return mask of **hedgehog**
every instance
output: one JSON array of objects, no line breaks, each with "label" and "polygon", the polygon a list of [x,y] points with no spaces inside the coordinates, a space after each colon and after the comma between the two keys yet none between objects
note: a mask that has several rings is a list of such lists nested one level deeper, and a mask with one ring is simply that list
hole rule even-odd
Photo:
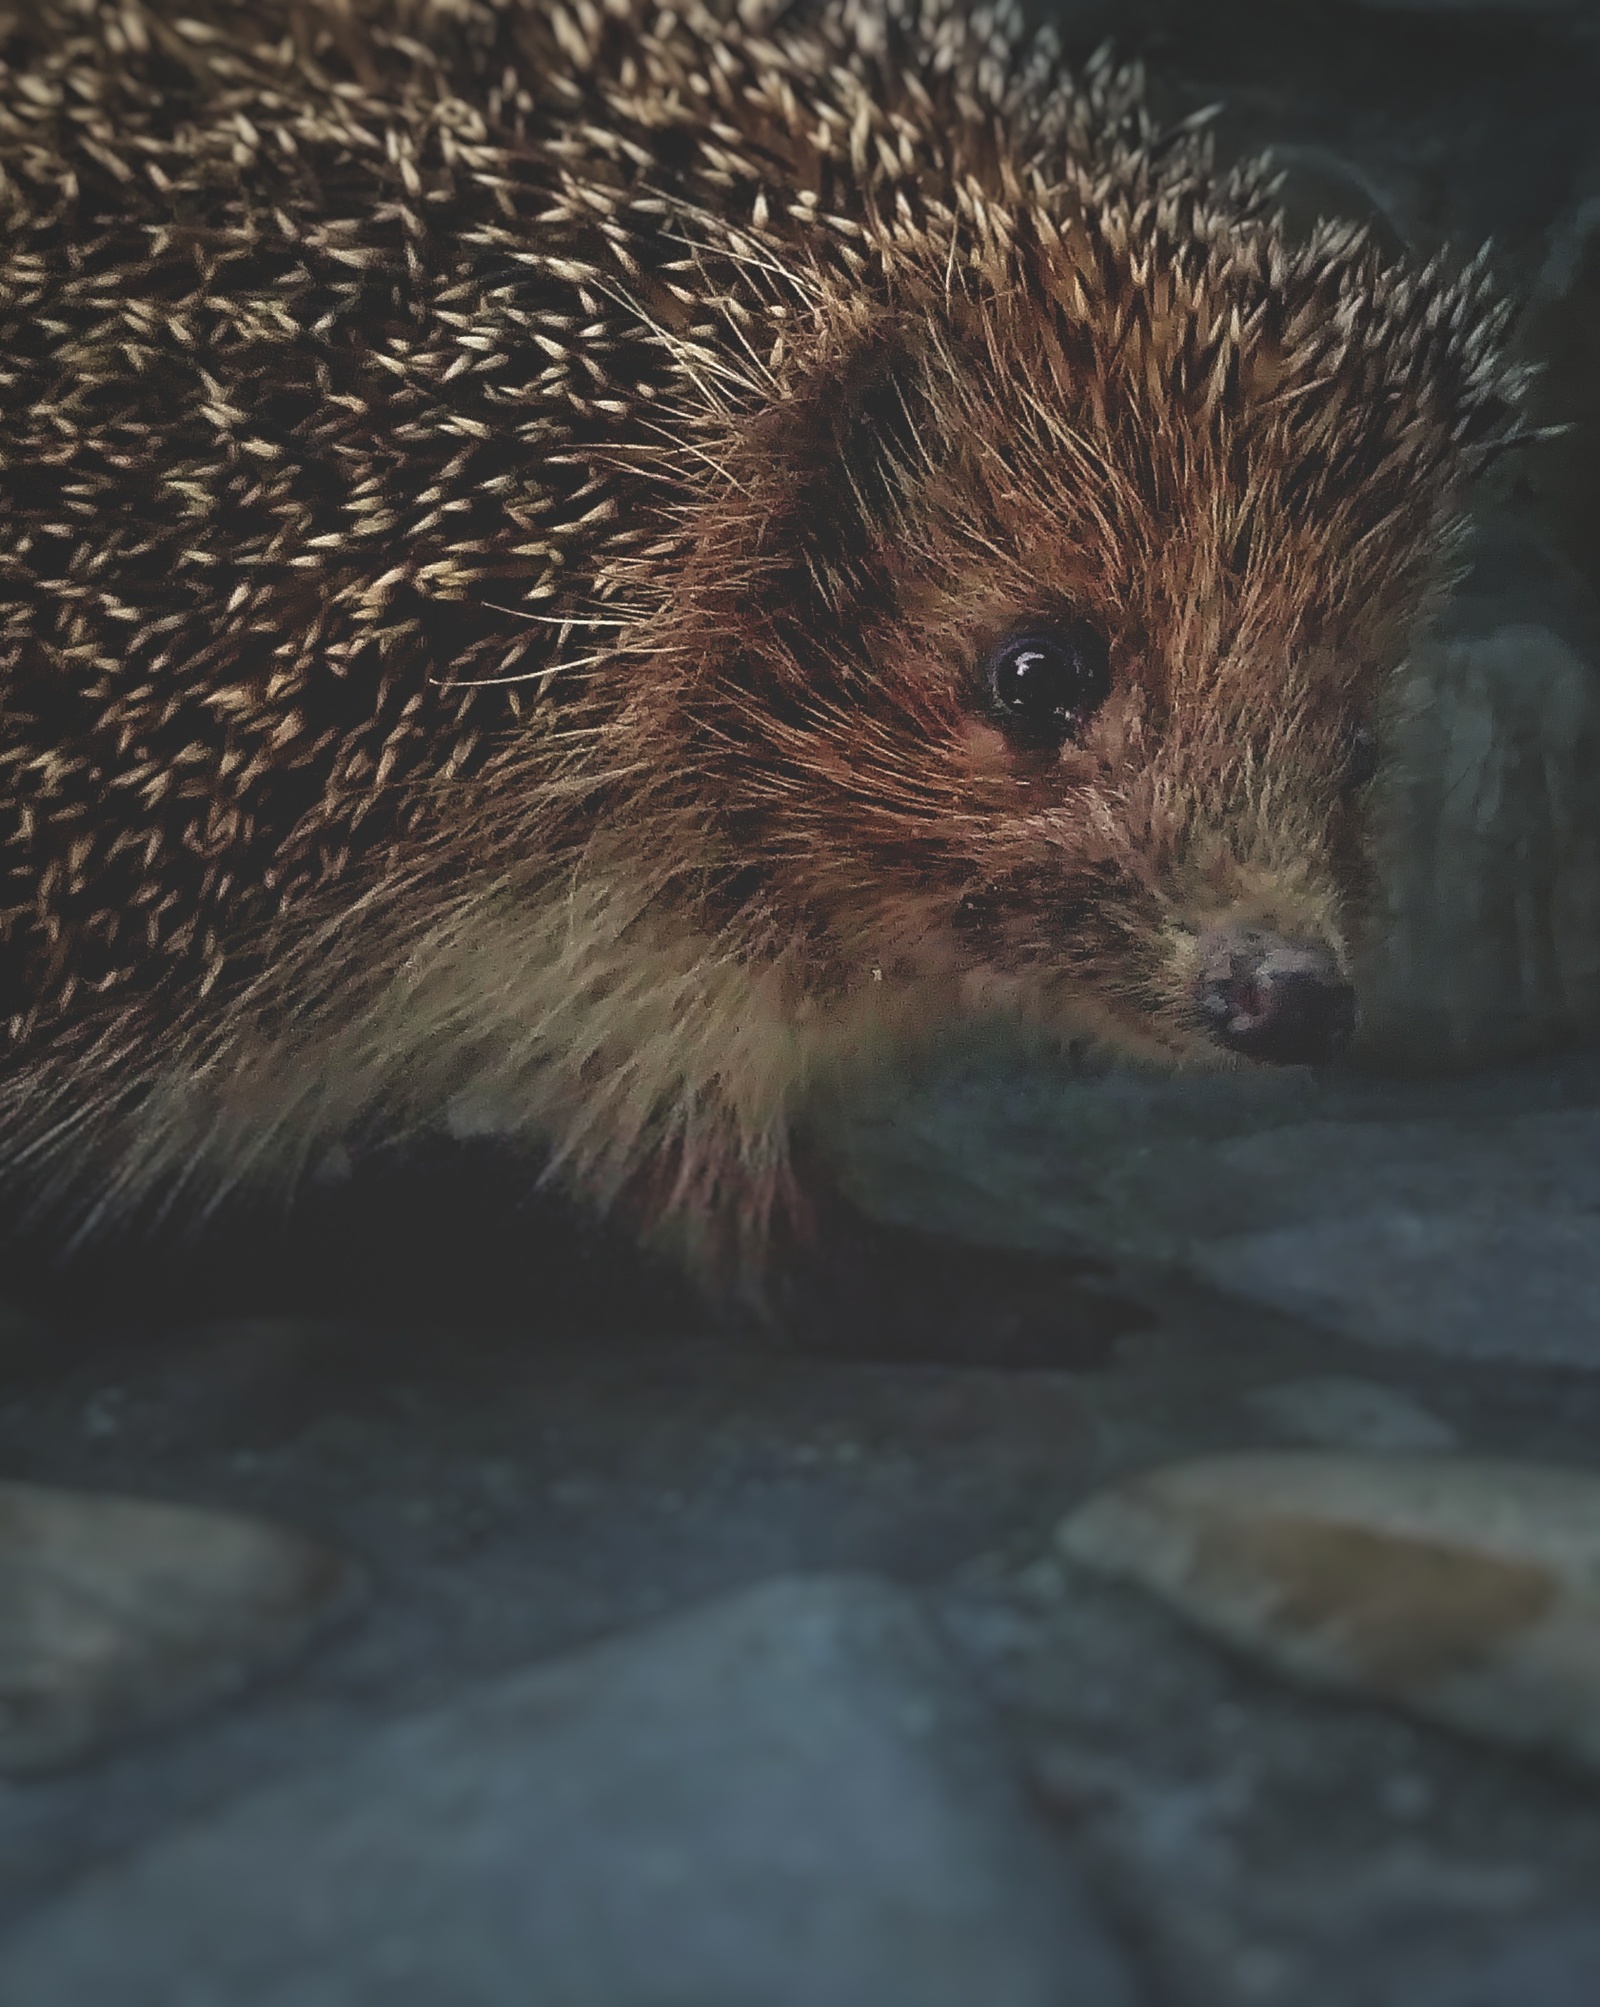
[{"label": "hedgehog", "polygon": [[1267,162],[1219,165],[1203,120],[1158,124],[1137,71],[1103,52],[1076,69],[1005,0],[739,0],[33,0],[1,28],[0,625],[3,1105],[11,1177],[87,1232],[162,1210],[202,1217],[242,1190],[298,1187],[330,1153],[492,1110],[552,1182],[679,1259],[716,1300],[757,1301],[826,1215],[805,1142],[818,1093],[961,1025],[1004,1019],[1079,1052],[1170,1068],[1317,1063],[1335,1053],[1355,1020],[1350,948],[1365,896],[1361,797],[1385,685],[1441,589],[1473,476],[1518,437],[1522,391],[1486,262],[1397,264],[1350,224],[1288,237]]}]

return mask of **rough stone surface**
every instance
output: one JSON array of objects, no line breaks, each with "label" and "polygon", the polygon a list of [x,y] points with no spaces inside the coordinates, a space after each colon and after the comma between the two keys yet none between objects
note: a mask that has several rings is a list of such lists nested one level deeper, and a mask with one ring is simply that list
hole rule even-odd
[{"label": "rough stone surface", "polygon": [[1549,1215],[1525,1206],[1497,1208],[1487,1188],[1482,1206],[1446,1213],[1376,1205],[1351,1214],[1219,1238],[1194,1250],[1194,1268],[1223,1285],[1375,1342],[1590,1366],[1600,1363],[1600,1220],[1576,1204]]},{"label": "rough stone surface", "polygon": [[1061,1562],[1011,1572],[976,1567],[945,1603],[946,1624],[985,1675],[1032,1762],[1036,1788],[1065,1824],[1099,1885],[1110,1889],[1151,1970],[1154,1999],[1177,2007],[1577,2007],[1593,1998],[1600,1835],[1593,1788],[1428,1728],[1391,1709],[1321,1699],[1214,1647],[1155,1598]]},{"label": "rough stone surface", "polygon": [[1489,1957],[1485,1964],[1451,1996],[1450,2007],[1551,2007],[1589,2007],[1600,1994],[1600,1923],[1581,1916],[1561,1919],[1543,1933]]},{"label": "rough stone surface", "polygon": [[[1226,1659],[1147,1596],[1034,1562],[1073,1503],[1121,1475],[1165,1460],[1303,1439],[1272,1395],[1295,1383],[1355,1379],[1447,1426],[1472,1453],[1583,1464],[1600,1440],[1600,1382],[1586,1372],[1357,1346],[1241,1300],[1182,1285],[1091,1374],[806,1355],[713,1337],[646,1272],[623,1294],[623,1265],[608,1255],[560,1282],[559,1249],[530,1251],[531,1220],[455,1157],[411,1194],[379,1177],[363,1224],[364,1171],[310,1222],[312,1248],[217,1251],[208,1304],[189,1251],[162,1276],[96,1275],[97,1299],[53,1302],[56,1337],[0,1399],[0,1466],[53,1485],[146,1491],[319,1527],[368,1566],[374,1589],[362,1616],[274,1681],[103,1759],[0,1791],[0,1947],[91,1887],[303,1780],[341,1776],[387,1722],[441,1714],[498,1680],[773,1574],[860,1569],[910,1584],[1001,1713],[1009,1750],[1025,1763],[1148,1983],[1139,2007],[1454,2007],[1492,1960],[1567,1961],[1600,1879],[1600,1796],[1382,1711],[1336,1706]],[[281,1908],[285,1886],[263,1875],[257,1897]],[[349,1267],[318,1271],[318,1244]]]},{"label": "rough stone surface", "polygon": [[952,1060],[875,1110],[862,1104],[842,1131],[844,1175],[862,1204],[899,1222],[1044,1251],[1098,1252],[1138,1270],[1183,1273],[1364,1343],[1466,1356],[1585,1366],[1600,1365],[1600,1077],[1591,1061],[1434,1084],[1356,1075],[1171,1080],[1129,1072],[1077,1077],[1038,1054],[1023,1064]]},{"label": "rough stone surface", "polygon": [[0,1770],[15,1775],[85,1758],[120,1739],[233,1691],[267,1667],[284,1664],[354,1598],[355,1580],[348,1563],[320,1543],[262,1521],[132,1499],[9,1482],[0,1486]]},{"label": "rough stone surface", "polygon": [[1133,1989],[1051,1850],[1011,1803],[1000,1754],[908,1599],[867,1579],[784,1580],[577,1657],[504,1679],[376,1735],[339,1765],[256,1794],[86,1884],[22,1931],[0,1960],[0,1997],[61,2007],[439,2007],[525,2007],[532,2000],[587,2007],[969,2007],[1131,2007]]},{"label": "rough stone surface", "polygon": [[1289,1439],[1329,1447],[1362,1450],[1430,1451],[1450,1448],[1458,1441],[1455,1431],[1421,1403],[1378,1382],[1347,1377],[1329,1376],[1291,1380],[1258,1389],[1250,1398],[1251,1408]]},{"label": "rough stone surface", "polygon": [[1307,1451],[1204,1459],[1150,1470],[1092,1498],[1065,1521],[1058,1536],[1063,1552],[1081,1565],[1138,1583],[1229,1644],[1312,1684],[1377,1696],[1491,1741],[1552,1754],[1600,1773],[1600,1481],[1586,1473],[1467,1458],[1347,1455]]}]

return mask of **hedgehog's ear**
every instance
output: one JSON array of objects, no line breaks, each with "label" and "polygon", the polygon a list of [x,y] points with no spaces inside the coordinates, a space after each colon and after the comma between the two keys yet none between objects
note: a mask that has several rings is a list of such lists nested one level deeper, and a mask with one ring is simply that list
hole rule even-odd
[{"label": "hedgehog's ear", "polygon": [[915,504],[938,460],[938,428],[926,342],[898,323],[879,324],[818,360],[791,398],[773,408],[756,446],[770,507],[765,517],[821,586],[835,580],[845,598],[869,589],[888,540],[902,537]]},{"label": "hedgehog's ear", "polygon": [[836,337],[796,370],[787,396],[772,399],[729,439],[713,464],[723,479],[713,486],[698,520],[699,559],[680,572],[680,613],[709,631],[706,647],[743,679],[759,661],[770,675],[799,674],[813,691],[833,668],[845,676],[860,670],[860,639],[898,599],[906,558],[917,550],[920,508],[946,449],[934,394],[937,363],[926,334],[882,318]]},{"label": "hedgehog's ear", "polygon": [[925,345],[899,324],[875,330],[840,359],[835,370],[823,370],[810,389],[827,458],[818,471],[824,491],[817,500],[832,499],[834,516],[852,515],[871,527],[897,519],[933,468],[935,424]]}]

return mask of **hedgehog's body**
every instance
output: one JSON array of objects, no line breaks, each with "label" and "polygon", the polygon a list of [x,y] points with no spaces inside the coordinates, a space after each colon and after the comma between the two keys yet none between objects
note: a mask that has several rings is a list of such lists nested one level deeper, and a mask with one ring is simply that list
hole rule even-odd
[{"label": "hedgehog's body", "polygon": [[480,1099],[542,1142],[575,1185],[752,1258],[791,1201],[788,1127],[814,1077],[885,1040],[979,1010],[1008,1009],[1069,1036],[1181,1062],[1232,1041],[1283,961],[1290,989],[1336,996],[1356,867],[1341,762],[1418,610],[1468,463],[1507,435],[1510,387],[1484,322],[1480,283],[1387,275],[1349,233],[1286,251],[1254,171],[1217,179],[1191,135],[1157,143],[1110,72],[1074,86],[1007,15],[965,18],[944,0],[772,7],[757,21],[508,0],[43,0],[4,48],[0,759],[11,1153],[41,1190],[72,1184],[97,1216],[180,1184],[206,1198],[258,1173],[289,1179],[332,1142]]}]

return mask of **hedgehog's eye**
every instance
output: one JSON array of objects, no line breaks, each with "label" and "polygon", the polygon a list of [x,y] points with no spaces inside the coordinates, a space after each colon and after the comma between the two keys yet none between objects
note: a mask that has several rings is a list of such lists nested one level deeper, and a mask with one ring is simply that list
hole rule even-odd
[{"label": "hedgehog's eye", "polygon": [[1376,775],[1379,764],[1379,746],[1377,736],[1369,726],[1353,724],[1346,728],[1344,739],[1344,767],[1341,777],[1341,789],[1347,793],[1354,793],[1368,785]]},{"label": "hedgehog's eye", "polygon": [[1051,748],[1076,735],[1104,701],[1111,685],[1109,659],[1104,640],[1091,628],[1077,623],[1070,627],[1029,629],[1008,635],[988,657],[985,674],[990,703],[1004,731],[1015,744],[1029,748]]}]

